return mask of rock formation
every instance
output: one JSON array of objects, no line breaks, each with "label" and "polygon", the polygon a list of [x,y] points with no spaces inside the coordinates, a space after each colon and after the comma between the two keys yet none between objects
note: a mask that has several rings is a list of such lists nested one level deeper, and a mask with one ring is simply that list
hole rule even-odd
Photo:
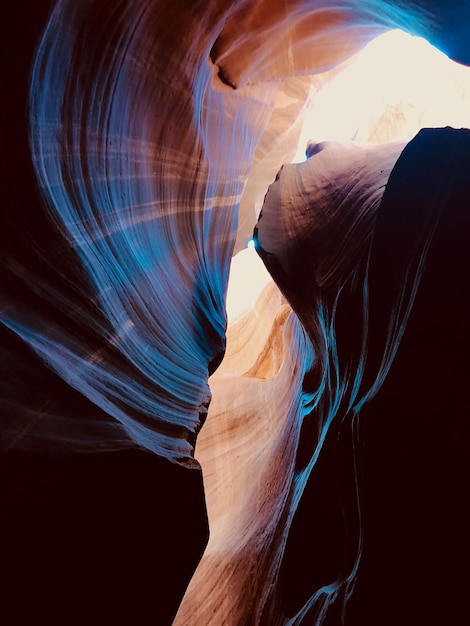
[{"label": "rock formation", "polygon": [[[361,500],[358,476],[364,469],[356,450],[368,440],[355,416],[368,402],[377,415],[366,423],[381,423],[380,388],[391,368],[415,295],[413,276],[422,276],[415,257],[407,260],[414,273],[392,285],[381,320],[399,303],[405,307],[389,346],[380,326],[378,351],[366,365],[363,339],[369,320],[363,316],[365,264],[387,182],[401,152],[420,126],[420,118],[402,136],[407,109],[379,111],[381,133],[364,129],[359,143],[310,144],[306,163],[286,166],[265,194],[280,168],[294,157],[308,100],[343,70],[343,64],[377,35],[394,27],[431,37],[459,61],[470,62],[463,30],[453,25],[465,23],[464,3],[455,3],[453,23],[446,3],[278,1],[117,1],[18,1],[5,28],[5,137],[1,213],[1,486],[4,537],[10,537],[5,555],[8,582],[4,606],[20,623],[41,615],[51,623],[83,622],[91,612],[102,621],[126,618],[136,623],[235,624],[340,623],[341,616],[362,620],[378,530],[391,531],[382,517],[373,521],[367,545],[367,517],[374,520],[373,498],[378,497],[366,476]],[[447,169],[442,185],[456,202],[465,197],[466,189]],[[441,149],[454,165],[448,131],[431,141],[430,154]],[[338,309],[338,330],[332,325],[337,299],[346,289],[351,297],[351,317],[342,304]],[[257,227],[257,246],[271,277],[253,249],[244,250],[267,196]],[[343,612],[357,579],[360,592],[352,618]],[[418,244],[425,248],[436,223],[424,221],[425,235],[418,229]],[[448,89],[463,100],[469,85],[459,78]],[[360,578],[362,545],[370,569]],[[466,430],[457,424],[455,438],[460,446]],[[463,117],[437,123],[469,125]],[[464,368],[455,377],[464,388]],[[456,515],[450,495],[445,506]],[[438,280],[445,287],[450,270]],[[295,567],[302,554],[310,560]]]}]

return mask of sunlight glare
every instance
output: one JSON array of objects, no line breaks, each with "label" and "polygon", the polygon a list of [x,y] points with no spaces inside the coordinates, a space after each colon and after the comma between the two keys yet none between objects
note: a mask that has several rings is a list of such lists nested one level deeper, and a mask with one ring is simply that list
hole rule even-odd
[{"label": "sunlight glare", "polygon": [[457,64],[422,38],[409,35],[399,30],[393,30],[375,39],[345,65],[345,69],[317,90],[313,89],[306,106],[304,120],[297,152],[292,162],[305,161],[305,150],[308,140],[318,142],[327,140],[384,142],[410,139],[424,126],[434,127],[439,126],[470,127],[470,108],[467,103],[470,93],[470,68]]}]

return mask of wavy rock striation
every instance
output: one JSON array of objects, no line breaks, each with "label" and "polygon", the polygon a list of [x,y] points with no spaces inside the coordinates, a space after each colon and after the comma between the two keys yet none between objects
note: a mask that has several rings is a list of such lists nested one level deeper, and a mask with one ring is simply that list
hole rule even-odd
[{"label": "wavy rock striation", "polygon": [[[119,447],[135,443],[172,460],[187,463],[192,457],[194,440],[210,397],[206,376],[223,357],[225,325],[224,299],[237,221],[237,211],[251,169],[268,157],[265,152],[271,133],[294,124],[307,94],[301,83],[292,88],[292,74],[318,71],[332,67],[386,27],[407,19],[393,9],[379,13],[366,3],[359,11],[346,4],[342,11],[295,1],[287,12],[283,2],[277,8],[262,2],[254,13],[243,3],[227,6],[214,2],[203,7],[180,0],[169,8],[161,2],[116,3],[111,7],[91,1],[80,3],[57,1],[35,54],[29,87],[30,145],[47,228],[32,232],[28,247],[42,262],[32,268],[12,249],[7,269],[13,280],[43,303],[43,310],[30,315],[28,303],[11,294],[5,296],[1,320],[64,380],[98,407],[88,426],[71,418],[64,437],[71,449]],[[28,436],[19,437],[15,446],[33,447],[36,439],[55,442],[56,432],[53,416]],[[310,52],[298,56],[291,44],[272,50],[281,32]],[[236,89],[228,88],[218,75],[223,58],[232,75]],[[246,36],[260,53],[229,54],[243,45]],[[286,159],[288,147],[278,144],[276,163]],[[71,260],[59,264],[56,254],[65,249]],[[58,242],[51,251],[48,230],[53,230]],[[262,26],[271,32],[258,47]],[[243,61],[243,67],[231,69],[233,56]],[[246,30],[232,28],[238,15]],[[99,410],[111,418],[103,421]]]},{"label": "wavy rock striation", "polygon": [[[86,616],[93,606],[102,619],[125,615],[171,623],[207,541],[205,498],[200,479],[203,470],[211,538],[175,621],[181,624],[319,623],[330,615],[338,617],[352,590],[362,546],[362,524],[356,491],[356,421],[334,418],[356,405],[364,367],[363,346],[355,333],[345,362],[338,363],[331,335],[335,293],[344,281],[364,278],[353,269],[368,248],[378,206],[390,172],[404,144],[311,146],[306,164],[284,167],[281,182],[270,187],[257,234],[266,262],[282,293],[256,263],[253,251],[241,252],[256,222],[270,180],[295,154],[308,95],[338,72],[341,64],[377,35],[393,27],[446,39],[436,26],[443,4],[434,2],[438,17],[430,19],[430,7],[372,0],[326,3],[319,0],[208,2],[142,0],[110,2],[61,0],[18,4],[4,39],[12,47],[17,31],[23,37],[17,64],[6,69],[7,91],[11,96],[1,207],[1,456],[7,530],[13,538],[5,561],[14,573],[6,596],[16,611],[23,588],[35,595],[38,611],[61,624],[68,619],[46,599],[55,587],[56,605],[74,606]],[[307,536],[314,561],[307,579],[293,574],[300,546]],[[250,306],[239,309],[240,297],[228,279],[233,257],[233,277],[254,285]],[[90,588],[82,595],[80,568],[96,562],[102,549],[102,564],[87,574]],[[41,541],[37,541],[27,522],[39,509]],[[41,572],[45,544],[54,574],[46,581]],[[328,497],[338,486],[351,514],[345,527],[341,499]],[[396,350],[393,346],[378,371],[382,383]],[[143,564],[149,553],[155,566],[154,579]],[[26,580],[16,564],[25,561],[31,566]],[[248,278],[236,264],[251,258]],[[316,502],[313,531],[307,509]],[[338,469],[335,441],[345,455]],[[74,546],[68,563],[61,546]],[[388,128],[387,140],[395,140],[393,119]],[[113,592],[121,598],[121,610],[112,605]],[[342,388],[345,366],[349,393]],[[95,511],[95,524],[89,522],[88,511]]]}]

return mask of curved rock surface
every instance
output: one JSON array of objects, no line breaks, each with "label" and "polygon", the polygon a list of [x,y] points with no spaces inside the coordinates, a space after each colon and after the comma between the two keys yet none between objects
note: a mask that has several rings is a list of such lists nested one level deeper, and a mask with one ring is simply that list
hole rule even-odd
[{"label": "curved rock surface", "polygon": [[[337,427],[343,395],[339,393],[326,306],[319,314],[317,295],[328,292],[328,299],[355,272],[369,245],[384,187],[403,147],[424,121],[408,106],[375,112],[383,131],[363,126],[360,143],[309,146],[310,159],[300,166],[284,165],[280,181],[270,187],[258,228],[258,240],[278,290],[252,250],[243,250],[251,235],[268,187],[282,163],[290,163],[296,151],[308,100],[342,70],[342,65],[379,33],[395,28],[430,36],[458,60],[470,61],[465,36],[465,3],[453,4],[453,23],[446,3],[265,1],[207,2],[144,0],[108,2],[61,0],[16,3],[3,37],[11,63],[5,68],[6,100],[0,243],[2,266],[0,314],[2,508],[11,543],[5,560],[12,573],[7,597],[15,611],[25,587],[42,615],[63,624],[66,607],[80,605],[83,620],[92,606],[103,616],[133,616],[171,624],[195,567],[201,561],[175,619],[177,624],[339,623],[341,610],[352,589],[361,552],[363,526],[356,492],[355,421]],[[356,333],[346,349],[352,387],[347,406],[358,402],[359,377],[365,367]],[[89,575],[89,593],[81,594],[81,568],[96,562],[100,549],[107,558]],[[313,558],[309,575],[303,578],[294,566],[302,547]],[[469,87],[458,71],[448,90],[463,100]],[[46,580],[41,569],[46,544],[53,574]],[[39,511],[40,543],[26,522]],[[146,553],[155,561],[154,587],[144,565]],[[438,125],[467,123],[463,117],[439,117]],[[342,504],[348,511],[348,539],[343,540]],[[118,518],[123,525],[97,538],[96,527],[109,529]],[[391,350],[379,377],[382,384],[395,352]],[[123,601],[120,611],[109,600],[116,592]],[[337,469],[335,440],[345,457]],[[25,579],[17,564],[25,561],[31,566]],[[56,584],[56,612],[47,597]],[[62,545],[74,546],[68,563]],[[403,139],[403,118],[412,118]],[[241,307],[249,283],[251,297]],[[94,509],[97,526],[88,521]]]},{"label": "curved rock surface", "polygon": [[[306,478],[304,497],[296,510],[279,575],[280,594],[273,623],[317,623],[325,618],[333,623],[396,622],[406,615],[406,620],[458,619],[464,609],[460,599],[446,600],[452,589],[464,594],[462,583],[450,584],[446,574],[460,570],[458,552],[467,558],[470,546],[463,528],[468,522],[468,514],[463,515],[460,495],[468,486],[469,466],[462,453],[468,444],[467,395],[458,380],[468,379],[467,351],[470,296],[466,283],[469,190],[466,173],[470,147],[470,131],[449,128],[422,130],[393,164],[402,147],[398,144],[369,147],[329,145],[309,158],[311,163],[285,167],[267,193],[257,231],[259,253],[299,317],[312,342],[316,359],[305,381],[318,399],[303,421],[313,420],[321,434],[322,448],[317,460],[315,447],[311,447],[311,475]],[[295,568],[310,562],[305,552],[322,567],[322,577],[313,573],[302,579]],[[331,489],[321,510],[330,525],[317,521],[314,505],[320,503],[326,484]],[[334,245],[347,240],[355,226],[354,243],[335,255]],[[310,550],[305,545],[305,536],[321,528],[321,542],[309,537]],[[285,218],[289,225],[280,239],[274,226]],[[322,176],[327,162],[338,189]],[[443,596],[428,606],[429,589]],[[452,326],[459,345],[449,343],[449,330]],[[322,270],[324,258],[331,255],[326,276]],[[338,206],[345,224],[334,215]],[[444,421],[447,435],[438,434]],[[367,558],[360,564],[364,546]],[[358,580],[359,593],[352,593]],[[325,182],[330,192],[323,196]],[[363,177],[357,177],[356,164]]]},{"label": "curved rock surface", "polygon": [[[293,74],[321,72],[338,64],[388,26],[414,24],[405,11],[348,3],[336,11],[298,1],[287,7],[284,3],[230,4],[211,2],[203,7],[182,0],[169,7],[159,1],[105,5],[90,0],[79,5],[63,0],[55,3],[35,52],[28,89],[29,141],[41,212],[34,211],[38,224],[23,244],[39,262],[28,263],[16,246],[8,251],[8,276],[26,292],[23,299],[11,290],[5,296],[1,320],[64,380],[98,407],[89,427],[69,416],[68,447],[78,450],[89,447],[89,430],[93,431],[92,447],[113,448],[136,444],[174,461],[191,462],[194,440],[210,397],[206,375],[223,356],[225,327],[224,299],[237,222],[237,211],[251,170],[262,160],[285,162],[293,145],[284,138],[272,147],[269,135],[294,125],[305,100],[308,81],[293,82]],[[15,446],[34,447],[36,438],[51,446],[61,425],[51,431],[53,416],[28,436],[18,436],[12,424]],[[32,291],[39,302],[31,316],[28,295]],[[63,264],[56,255],[65,249],[70,259]],[[51,247],[51,230],[58,241]],[[100,410],[111,418],[103,421]],[[29,209],[22,208],[26,222]]]}]

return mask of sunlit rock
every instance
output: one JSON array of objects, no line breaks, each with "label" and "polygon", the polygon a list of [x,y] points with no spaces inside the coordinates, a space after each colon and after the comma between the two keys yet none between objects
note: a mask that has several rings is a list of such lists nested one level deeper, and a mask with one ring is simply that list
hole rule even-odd
[{"label": "sunlit rock", "polygon": [[[259,204],[268,176],[296,147],[299,115],[311,78],[293,83],[294,74],[309,76],[333,68],[387,27],[402,25],[414,29],[419,22],[409,13],[384,5],[380,11],[371,3],[345,5],[335,12],[306,2],[261,4],[251,12],[243,2],[228,7],[214,1],[204,7],[178,0],[170,11],[160,1],[132,5],[120,3],[112,8],[91,1],[77,5],[65,0],[56,3],[35,51],[28,87],[29,137],[31,156],[40,196],[41,225],[32,235],[29,247],[42,262],[29,266],[17,248],[7,251],[9,275],[44,303],[44,309],[31,314],[28,304],[10,290],[5,296],[1,320],[63,379],[96,406],[93,447],[141,446],[177,462],[192,463],[194,440],[210,398],[207,376],[223,356],[225,324],[224,300],[240,202],[253,215],[253,204]],[[18,437],[14,426],[10,435],[20,447],[34,448],[36,439],[54,447],[55,432],[49,431],[50,422],[44,419],[32,438]],[[68,448],[88,449],[88,429],[70,417],[73,436],[66,435]],[[68,250],[69,261],[57,265],[55,250]],[[57,239],[54,250],[48,245],[51,230]],[[245,28],[233,28],[236,15]],[[99,410],[112,418],[104,423]],[[239,224],[247,225],[242,211]]]},{"label": "sunlit rock", "polygon": [[[376,620],[388,603],[394,604],[380,620],[395,624],[405,610],[409,616],[460,614],[460,600],[450,610],[444,601],[434,603],[434,608],[423,607],[429,588],[449,590],[446,573],[459,565],[445,547],[448,542],[468,555],[468,544],[460,522],[461,508],[457,492],[467,484],[468,468],[453,434],[447,437],[436,480],[435,472],[421,474],[439,446],[437,433],[443,415],[449,429],[468,443],[468,429],[455,405],[466,404],[466,393],[456,381],[468,377],[466,316],[470,305],[470,295],[466,283],[469,188],[466,173],[470,149],[470,131],[447,128],[423,131],[403,149],[401,144],[370,146],[328,144],[311,148],[309,162],[283,168],[268,191],[256,230],[256,243],[261,257],[298,315],[314,346],[315,361],[302,386],[318,398],[307,419],[314,419],[322,442],[321,452],[311,447],[311,475],[305,478],[305,496],[298,506],[280,568],[278,597],[283,598],[272,617],[273,623],[321,622],[325,616],[337,623]],[[413,582],[408,582],[416,597],[410,603],[399,597],[401,558],[415,573]],[[322,502],[322,488],[333,474],[336,478],[322,511],[331,524],[318,523],[313,505]],[[310,562],[305,552],[323,568],[323,577],[312,574],[303,580],[293,564],[293,558],[301,570]],[[317,550],[304,547],[298,530],[314,532],[315,527],[323,528],[322,540],[308,539]],[[396,420],[404,421],[404,433],[385,442],[383,434],[399,428]],[[360,592],[350,611],[348,601],[358,578]],[[385,546],[387,533],[395,534],[393,556]],[[429,532],[417,539],[414,527],[427,523]],[[458,347],[447,342],[450,325],[458,338]],[[453,484],[451,503],[440,483]],[[392,469],[403,455],[407,471]],[[385,468],[376,447],[387,455],[389,466]],[[380,565],[376,552],[387,554],[388,561]],[[361,568],[363,545],[367,546],[366,566]],[[441,358],[447,363],[446,373],[436,367]],[[410,503],[414,493],[419,504]],[[454,250],[446,250],[452,240]]]},{"label": "sunlit rock", "polygon": [[[3,22],[10,61],[5,69],[6,114],[1,216],[1,474],[7,485],[2,503],[9,542],[6,568],[11,567],[7,597],[13,608],[47,616],[48,623],[71,621],[63,607],[80,607],[82,623],[92,608],[102,619],[171,622],[208,538],[201,476],[203,472],[211,539],[176,620],[182,623],[282,623],[292,618],[321,621],[330,602],[339,607],[352,588],[362,528],[356,511],[344,570],[332,585],[330,575],[343,557],[343,547],[322,527],[330,519],[327,493],[335,491],[336,474],[331,470],[334,445],[323,446],[337,407],[327,379],[318,387],[318,374],[325,363],[324,343],[298,306],[296,316],[285,299],[296,305],[277,268],[270,269],[285,292],[283,296],[250,251],[242,252],[257,220],[266,191],[281,165],[294,159],[311,110],[320,124],[310,138],[318,143],[323,120],[322,97],[341,82],[342,64],[382,31],[397,27],[424,35],[438,31],[439,19],[429,20],[429,3],[420,11],[385,1],[343,2],[336,8],[322,1],[204,2],[48,0],[12,5],[13,17]],[[323,229],[304,232],[300,215],[258,232],[262,246],[279,257],[279,268],[290,276],[297,257],[288,240],[312,235],[322,248],[323,265],[315,268],[315,288],[338,284],[366,249],[376,209],[394,159],[422,124],[467,126],[463,102],[469,87],[462,68],[444,84],[449,103],[457,95],[459,112],[426,113],[412,98],[377,102],[374,111],[351,122],[339,139],[398,143],[379,149],[353,146],[336,181],[338,204],[328,204],[326,179],[317,201],[327,214]],[[307,534],[301,526],[302,502],[315,502],[315,529],[303,552],[316,555],[304,589],[295,568],[297,551]],[[354,466],[346,463],[347,487],[355,511]],[[295,180],[288,188],[297,202],[303,181]],[[249,300],[240,304],[241,295],[247,282],[254,285]],[[297,588],[282,604],[286,578]],[[312,474],[320,491],[303,495]],[[45,578],[40,565],[47,559],[54,574]],[[79,564],[89,568],[85,592]],[[348,92],[333,99],[351,105]],[[302,271],[314,269],[307,254]],[[56,604],[50,603],[50,589],[56,589]],[[374,171],[375,154],[384,170]],[[38,513],[35,535],[29,523]],[[324,413],[313,412],[322,398]],[[31,604],[21,600],[35,590]],[[290,171],[308,171],[308,163]]]},{"label": "sunlit rock", "polygon": [[[296,488],[295,465],[302,417],[309,403],[309,396],[301,393],[302,381],[312,362],[311,347],[298,320],[271,280],[254,250],[248,248],[234,257],[227,301],[229,322],[226,355],[222,364],[210,380],[213,396],[208,419],[198,438],[196,453],[203,467],[211,535],[207,549],[181,606],[175,624],[195,623],[206,624],[259,622],[272,586],[275,582],[289,523],[299,495]],[[255,299],[249,310],[239,311],[237,298],[241,288]]]},{"label": "sunlit rock", "polygon": [[420,128],[450,125],[457,128],[469,126],[470,121],[467,103],[470,86],[470,75],[468,67],[453,62],[441,51],[433,47],[424,39],[412,36],[400,30],[393,30],[377,38],[346,64],[340,73],[321,75],[314,80],[304,118],[299,149],[295,161],[304,160],[304,147],[308,140],[313,139],[317,142],[328,140],[350,140],[382,143],[396,140],[409,141]]},{"label": "sunlit rock", "polygon": [[344,276],[353,269],[360,253],[371,236],[375,215],[392,168],[405,145],[401,142],[379,145],[335,142],[326,142],[318,144],[310,143],[307,149],[308,159],[300,164],[284,165],[268,189],[260,218],[256,227],[257,241],[263,258],[273,259],[273,264],[269,264],[270,271],[280,283],[286,280],[285,289],[296,287],[314,297],[318,289],[339,284]]},{"label": "sunlit rock", "polygon": [[[283,584],[279,582],[279,570],[293,517],[334,415],[318,411],[325,384],[318,362],[321,358],[320,345],[306,337],[289,306],[253,259],[254,250],[248,249],[234,256],[227,300],[229,322],[225,360],[210,380],[213,397],[208,419],[198,438],[197,457],[203,466],[211,534],[208,546],[178,613],[176,623],[261,623],[283,623],[282,611],[277,613],[277,587],[283,595]],[[306,163],[284,167],[277,182],[271,185],[265,200],[262,219],[258,223],[257,246],[262,246],[261,255],[276,259],[276,265],[266,264],[283,289],[302,284],[301,294],[306,294],[304,323],[310,318],[310,305],[325,282],[339,286],[370,239],[376,212],[391,170],[403,147],[401,143],[379,146],[335,144],[319,147]],[[318,596],[311,605],[319,614],[341,587],[342,580]],[[237,288],[259,296],[248,311],[237,311]],[[288,286],[284,284],[277,271],[278,264],[283,267],[281,275],[289,278]],[[311,440],[299,446],[300,432]],[[320,329],[307,323],[306,328],[313,334]],[[313,365],[317,378],[310,378]],[[345,262],[345,250],[349,250],[350,256]],[[338,251],[333,244],[340,244],[343,249]],[[330,268],[323,277],[322,268]],[[325,261],[315,266],[315,259]]]}]

